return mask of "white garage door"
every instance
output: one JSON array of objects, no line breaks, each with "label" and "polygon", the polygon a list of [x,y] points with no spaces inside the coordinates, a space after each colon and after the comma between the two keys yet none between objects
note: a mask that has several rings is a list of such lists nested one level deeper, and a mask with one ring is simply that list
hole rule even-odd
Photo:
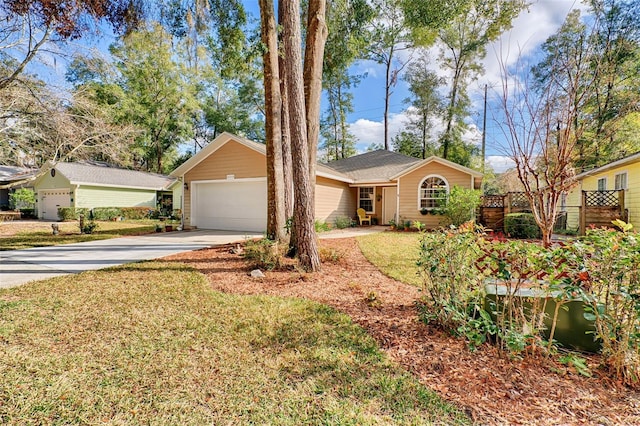
[{"label": "white garage door", "polygon": [[266,180],[255,181],[238,179],[231,181],[192,183],[192,225],[202,229],[210,229],[263,232],[266,228],[267,208],[267,197]]},{"label": "white garage door", "polygon": [[47,190],[40,192],[40,199],[39,203],[40,216],[42,219],[55,221],[58,220],[58,207],[70,207],[70,197],[69,190]]}]

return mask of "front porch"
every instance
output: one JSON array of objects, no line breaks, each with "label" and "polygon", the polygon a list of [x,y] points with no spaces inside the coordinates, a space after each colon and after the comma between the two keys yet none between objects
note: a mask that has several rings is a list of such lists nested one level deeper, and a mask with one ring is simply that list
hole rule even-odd
[{"label": "front porch", "polygon": [[371,216],[373,225],[388,225],[392,221],[397,222],[399,216],[397,213],[398,202],[397,191],[397,186],[384,185],[370,186],[372,185],[362,186],[351,186],[355,188],[356,194],[356,208],[363,208],[367,214]]}]

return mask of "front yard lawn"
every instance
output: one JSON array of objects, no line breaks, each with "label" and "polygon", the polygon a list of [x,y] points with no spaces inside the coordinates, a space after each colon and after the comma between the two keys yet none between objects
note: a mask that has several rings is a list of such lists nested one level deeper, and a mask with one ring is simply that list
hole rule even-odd
[{"label": "front yard lawn", "polygon": [[205,277],[177,262],[149,262],[55,278],[0,292],[0,424],[276,424],[280,425],[325,424],[467,424],[469,420],[385,356],[371,337],[346,316],[323,304],[301,299],[266,296],[238,296],[213,291]]},{"label": "front yard lawn", "polygon": [[379,268],[386,275],[399,281],[415,285],[421,287],[422,283],[418,274],[418,268],[416,263],[419,256],[419,248],[421,233],[407,232],[382,232],[361,236],[357,238],[361,251],[368,260]]},{"label": "front yard lawn", "polygon": [[99,227],[91,234],[80,234],[78,222],[59,222],[59,235],[53,235],[51,226],[45,223],[31,223],[21,231],[21,222],[11,222],[1,223],[0,227],[12,228],[0,234],[0,251],[23,249],[37,247],[41,247],[114,238],[130,235],[146,234],[154,232],[156,220],[130,220],[117,222],[107,221],[96,221]]}]

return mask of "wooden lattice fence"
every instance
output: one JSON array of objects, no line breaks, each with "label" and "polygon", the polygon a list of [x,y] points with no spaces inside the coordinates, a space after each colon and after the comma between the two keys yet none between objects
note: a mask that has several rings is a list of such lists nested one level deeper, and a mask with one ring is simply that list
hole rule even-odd
[{"label": "wooden lattice fence", "polygon": [[[591,226],[599,227],[606,226],[611,226],[611,221],[616,219],[627,220],[628,214],[624,205],[625,194],[624,190],[614,190],[610,191],[582,191],[582,200],[580,206],[564,206],[568,210],[579,209],[579,234],[584,234],[587,228]],[[505,194],[483,196],[478,210],[477,221],[485,227],[498,231],[504,231],[504,216],[510,213],[531,212],[530,204],[524,192],[512,192]],[[567,210],[559,212],[555,229],[566,229],[568,225]]]},{"label": "wooden lattice fence", "polygon": [[625,190],[608,190],[606,191],[582,191],[582,200],[580,208],[580,234],[584,234],[588,227],[611,227],[613,220],[619,219],[627,221],[628,212],[625,208]]},{"label": "wooden lattice fence", "polygon": [[484,195],[482,198],[478,213],[478,222],[487,228],[495,230],[503,230],[504,214],[504,207],[505,195]]},{"label": "wooden lattice fence", "polygon": [[504,218],[507,213],[531,212],[531,206],[524,192],[510,192],[506,194],[494,195],[486,195],[482,197],[481,204],[479,208],[477,221],[482,225],[495,231],[504,231]]}]

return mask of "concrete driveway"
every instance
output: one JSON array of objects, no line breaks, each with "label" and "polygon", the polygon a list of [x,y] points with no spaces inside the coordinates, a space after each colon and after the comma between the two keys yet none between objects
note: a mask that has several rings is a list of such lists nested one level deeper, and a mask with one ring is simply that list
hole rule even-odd
[{"label": "concrete driveway", "polygon": [[243,240],[247,238],[261,237],[263,234],[240,232],[201,230],[153,234],[39,248],[0,252],[0,288],[7,288],[21,285],[31,281],[90,270],[99,269],[134,262],[159,258],[174,254]]}]

